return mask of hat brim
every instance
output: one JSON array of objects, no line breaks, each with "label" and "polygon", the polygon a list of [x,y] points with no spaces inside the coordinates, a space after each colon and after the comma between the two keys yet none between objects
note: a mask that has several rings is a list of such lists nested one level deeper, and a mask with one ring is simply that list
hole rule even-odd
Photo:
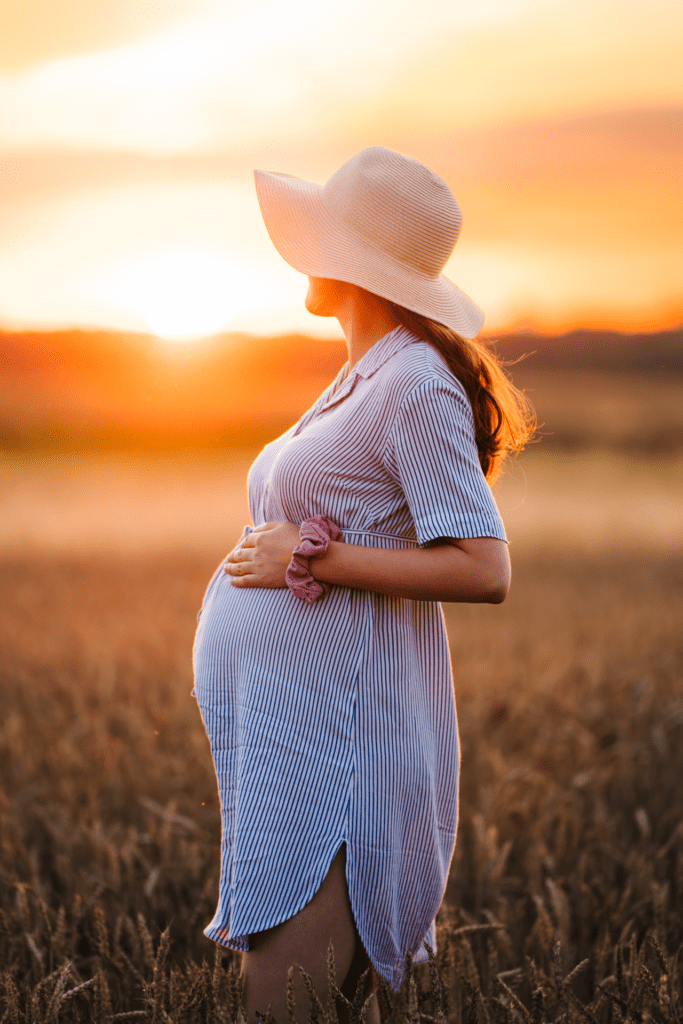
[{"label": "hat brim", "polygon": [[307,275],[349,282],[446,326],[469,340],[480,332],[484,319],[484,313],[466,294],[442,274],[433,277],[393,259],[347,225],[338,223],[328,212],[323,202],[323,187],[286,174],[256,170],[254,174],[257,195],[263,218],[272,242],[282,257],[296,270]]}]

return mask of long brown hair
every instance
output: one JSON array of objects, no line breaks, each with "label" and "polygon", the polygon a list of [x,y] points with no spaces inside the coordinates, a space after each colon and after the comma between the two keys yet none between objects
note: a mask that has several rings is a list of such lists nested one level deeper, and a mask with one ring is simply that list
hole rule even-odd
[{"label": "long brown hair", "polygon": [[443,357],[452,373],[462,384],[472,406],[476,442],[481,467],[488,481],[493,482],[500,470],[504,459],[508,454],[520,451],[536,430],[536,419],[532,406],[525,394],[516,388],[506,373],[503,362],[479,340],[466,340],[452,330],[426,317],[389,302],[389,308],[399,322],[421,339],[431,344]]}]

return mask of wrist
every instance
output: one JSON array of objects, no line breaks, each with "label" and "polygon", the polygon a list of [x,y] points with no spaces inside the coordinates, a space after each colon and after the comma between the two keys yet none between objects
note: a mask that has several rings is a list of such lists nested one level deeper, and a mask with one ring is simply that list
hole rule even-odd
[{"label": "wrist", "polygon": [[327,594],[329,590],[328,585],[315,578],[311,571],[311,564],[314,560],[324,558],[331,543],[344,540],[341,529],[327,516],[318,515],[305,520],[300,527],[300,541],[293,551],[291,560],[286,571],[286,584],[296,597],[310,603]]},{"label": "wrist", "polygon": [[331,583],[331,580],[326,579],[327,570],[334,564],[337,554],[337,550],[343,542],[330,540],[326,550],[309,557],[309,571],[314,578],[322,582]]}]

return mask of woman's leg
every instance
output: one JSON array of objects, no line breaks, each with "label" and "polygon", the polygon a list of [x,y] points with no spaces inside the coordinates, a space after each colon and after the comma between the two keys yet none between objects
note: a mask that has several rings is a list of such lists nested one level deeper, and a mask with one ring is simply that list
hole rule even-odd
[{"label": "woman's leg", "polygon": [[[243,954],[243,994],[245,1011],[249,1024],[256,1020],[255,1011],[265,1013],[269,1007],[278,1024],[285,1024],[287,1018],[286,985],[288,968],[294,964],[301,965],[309,975],[324,1005],[327,994],[327,951],[331,940],[334,951],[337,985],[345,990],[362,974],[366,957],[355,926],[345,877],[345,846],[342,846],[333,861],[329,871],[313,898],[300,912],[278,926],[250,936],[250,950]],[[307,1019],[307,1013],[301,1011],[309,1006],[309,998],[299,972],[295,970],[294,976],[297,1017],[301,1020]],[[380,1018],[371,1013],[368,1024],[374,1024]],[[344,984],[348,976],[349,985]]]}]

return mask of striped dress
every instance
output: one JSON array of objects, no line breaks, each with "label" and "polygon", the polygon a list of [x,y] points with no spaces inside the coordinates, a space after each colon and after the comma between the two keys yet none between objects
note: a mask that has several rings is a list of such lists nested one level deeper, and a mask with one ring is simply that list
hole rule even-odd
[{"label": "striped dress", "polygon": [[[345,842],[348,891],[359,934],[376,970],[395,991],[401,986],[408,951],[424,960],[424,941],[434,946],[434,920],[445,890],[457,826],[459,754],[457,724],[446,634],[440,605],[336,586],[311,606],[285,589],[234,588],[221,563],[210,582],[203,603],[194,647],[195,691],[216,768],[222,815],[222,848],[219,903],[205,935],[229,948],[247,950],[249,934],[278,924],[300,911],[315,894],[341,845]],[[346,543],[379,548],[411,548],[444,538],[505,537],[503,526],[477,458],[471,409],[464,391],[436,350],[401,326],[373,345],[344,380],[345,369],[296,424],[262,450],[249,472],[248,485],[252,522],[283,521],[297,522],[325,513],[341,526]]]}]

